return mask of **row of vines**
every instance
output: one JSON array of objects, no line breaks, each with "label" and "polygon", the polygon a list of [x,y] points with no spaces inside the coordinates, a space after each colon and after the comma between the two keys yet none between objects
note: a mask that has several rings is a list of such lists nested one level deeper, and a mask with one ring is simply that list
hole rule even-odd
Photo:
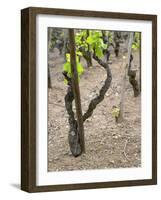
[{"label": "row of vines", "polygon": [[[115,55],[116,59],[121,56],[123,60],[125,60],[126,65],[122,66],[122,70],[124,71],[124,76],[122,81],[122,85],[120,101],[119,105],[114,105],[112,111],[112,115],[115,119],[116,123],[121,123],[124,119],[124,104],[125,82],[128,77],[129,83],[132,87],[134,96],[135,99],[141,93],[141,68],[139,73],[140,77],[138,80],[137,77],[137,70],[132,68],[133,56],[133,52],[140,50],[141,40],[141,34],[138,32],[124,32],[116,31],[94,30],[73,30],[74,32],[75,54],[76,66],[78,77],[78,82],[81,82],[81,77],[87,68],[92,67],[96,63],[104,69],[104,73],[106,74],[106,78],[99,92],[99,94],[90,101],[88,108],[82,115],[83,124],[89,117],[91,117],[98,104],[104,99],[106,93],[110,87],[112,80],[112,62],[110,58],[112,53]],[[58,48],[60,53],[60,54],[64,56],[64,63],[62,71],[64,78],[64,84],[67,85],[67,92],[65,98],[65,104],[66,110],[68,114],[69,130],[68,138],[70,149],[74,157],[81,155],[84,151],[81,145],[80,140],[80,135],[79,130],[78,121],[74,112],[73,108],[74,96],[72,80],[73,72],[72,74],[71,59],[71,46],[69,36],[69,29],[50,29],[48,37],[49,38],[48,43],[49,51],[53,51],[54,48]],[[126,56],[124,56],[120,53],[122,44],[125,44],[126,48]],[[50,73],[50,70],[48,69],[49,74],[48,79],[48,87],[52,88]],[[86,62],[82,62],[83,59]]]}]

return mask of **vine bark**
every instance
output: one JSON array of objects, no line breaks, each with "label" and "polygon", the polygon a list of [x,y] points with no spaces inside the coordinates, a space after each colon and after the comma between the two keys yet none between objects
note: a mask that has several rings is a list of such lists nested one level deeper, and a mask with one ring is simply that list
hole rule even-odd
[{"label": "vine bark", "polygon": [[[70,126],[68,138],[70,149],[74,157],[75,156],[76,157],[82,154],[82,149],[81,149],[78,126],[77,120],[75,118],[75,114],[73,110],[74,93],[73,92],[72,83],[71,78],[68,77],[66,72],[63,72],[63,74],[65,78],[68,82],[68,86],[67,93],[65,97],[65,105],[68,115],[69,115],[68,120]],[[109,89],[112,79],[112,74],[110,68],[108,64],[104,62],[100,59],[94,54],[93,57],[106,71],[107,75],[107,77],[102,87],[99,92],[99,94],[96,98],[92,99],[90,103],[86,112],[84,113],[83,118],[83,122],[85,122],[92,114],[97,105],[104,99],[104,96],[108,89]]]}]

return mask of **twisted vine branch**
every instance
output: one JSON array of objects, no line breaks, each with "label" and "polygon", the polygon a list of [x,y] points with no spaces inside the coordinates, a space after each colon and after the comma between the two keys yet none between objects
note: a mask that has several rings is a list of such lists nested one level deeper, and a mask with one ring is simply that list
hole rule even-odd
[{"label": "twisted vine branch", "polygon": [[[72,104],[74,99],[74,95],[73,91],[71,78],[68,77],[66,72],[63,72],[64,77],[65,77],[68,82],[68,86],[67,93],[65,97],[65,105],[67,112],[69,116],[68,120],[69,122],[70,128],[68,138],[70,149],[72,153],[75,157],[81,155],[82,152],[80,142],[78,126],[77,120],[75,118]],[[93,58],[106,70],[107,76],[106,80],[105,80],[104,84],[101,89],[100,88],[99,94],[96,98],[92,99],[89,105],[87,110],[83,116],[83,122],[91,116],[93,112],[96,107],[104,98],[105,93],[106,93],[110,86],[112,79],[112,74],[108,64],[104,62],[95,55],[93,55]]]},{"label": "twisted vine branch", "polygon": [[87,110],[83,116],[83,122],[91,116],[93,112],[96,107],[104,98],[105,93],[106,93],[110,86],[112,79],[112,74],[109,66],[108,63],[103,62],[101,59],[99,59],[94,53],[93,58],[106,70],[107,76],[107,77],[105,81],[103,86],[102,87],[99,92],[99,95],[93,99],[91,101],[89,105]]}]

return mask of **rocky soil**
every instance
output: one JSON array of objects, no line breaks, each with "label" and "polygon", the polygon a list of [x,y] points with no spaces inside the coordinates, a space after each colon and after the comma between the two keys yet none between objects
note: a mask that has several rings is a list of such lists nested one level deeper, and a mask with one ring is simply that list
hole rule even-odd
[{"label": "rocky soil", "polygon": [[[124,72],[125,62],[121,57],[127,53],[122,53],[117,60],[113,54],[111,57],[112,64],[110,65],[113,77],[111,86],[106,94],[104,99],[96,108],[92,116],[84,124],[85,139],[86,153],[76,158],[71,155],[68,143],[68,132],[69,128],[68,119],[68,115],[65,108],[64,101],[64,97],[68,86],[64,84],[62,73],[63,63],[63,57],[60,56],[57,50],[49,54],[49,59],[50,73],[52,80],[52,89],[48,89],[48,171],[64,171],[73,170],[94,169],[117,168],[122,168],[141,167],[141,96],[134,97],[132,87],[128,81],[128,76],[126,80],[126,86],[124,102],[124,122],[117,124],[111,113],[113,105],[117,106],[120,101],[120,96],[122,88],[122,83]],[[95,97],[98,93],[99,89],[106,77],[105,70],[94,61],[93,67],[87,68],[85,66],[85,71],[80,80],[80,90],[83,114],[85,112],[91,99]],[[134,55],[133,67],[139,71],[139,54],[137,51]]]}]

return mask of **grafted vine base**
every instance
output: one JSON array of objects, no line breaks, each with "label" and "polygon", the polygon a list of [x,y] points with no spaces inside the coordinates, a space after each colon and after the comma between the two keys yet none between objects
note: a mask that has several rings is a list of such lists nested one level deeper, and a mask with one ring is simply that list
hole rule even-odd
[{"label": "grafted vine base", "polygon": [[68,88],[67,93],[65,97],[65,103],[66,109],[68,113],[69,117],[68,119],[70,127],[70,128],[68,136],[68,140],[70,148],[71,151],[73,156],[77,157],[78,156],[82,153],[81,148],[79,135],[77,121],[75,120],[74,113],[72,107],[72,103],[74,99],[74,96],[71,84],[71,80],[69,78],[68,81],[68,86],[69,84]]}]

